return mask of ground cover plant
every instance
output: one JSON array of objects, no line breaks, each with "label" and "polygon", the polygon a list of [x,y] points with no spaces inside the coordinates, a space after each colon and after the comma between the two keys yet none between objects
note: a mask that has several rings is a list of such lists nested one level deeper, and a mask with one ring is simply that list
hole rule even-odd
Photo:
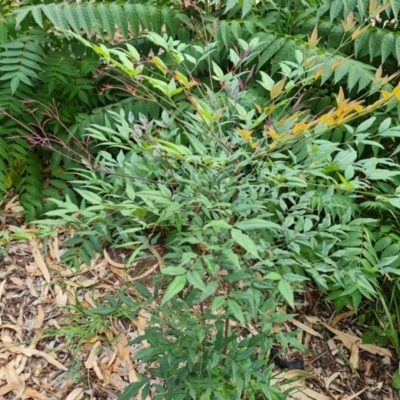
[{"label": "ground cover plant", "polygon": [[[53,188],[45,192],[54,208],[39,221],[44,236],[61,224],[74,230],[73,237],[66,241],[62,262],[76,269],[89,262],[106,246],[134,248],[126,268],[162,243],[166,250],[152,291],[142,284],[136,284],[139,299],[132,303],[121,294],[96,310],[101,315],[117,315],[127,305],[132,319],[142,307],[154,315],[139,343],[145,339],[151,345],[137,353],[138,361],[156,365],[149,371],[156,382],[144,375],[120,397],[125,399],[141,391],[143,398],[151,391],[158,398],[285,398],[288,394],[271,384],[274,374],[269,358],[272,344],[301,348],[294,332],[283,335],[275,327],[293,316],[276,311],[285,302],[294,313],[308,279],[312,279],[339,311],[348,305],[357,310],[365,299],[373,301],[377,296],[389,305],[381,289],[389,285],[393,300],[397,281],[400,248],[397,234],[398,184],[397,105],[400,90],[391,63],[397,62],[396,37],[378,24],[397,15],[397,6],[371,2],[341,7],[339,2],[295,5],[286,2],[256,6],[228,2],[222,6],[185,4],[180,25],[166,22],[167,33],[146,24],[147,32],[140,33],[136,15],[155,21],[168,14],[159,3],[152,9],[139,5],[128,12],[136,40],[112,46],[101,44],[104,27],[111,38],[117,25],[124,37],[130,36],[127,21],[122,18],[122,7],[93,4],[69,5],[33,5],[14,10],[11,20],[44,26],[41,13],[50,21],[55,42],[68,52],[72,43],[101,70],[95,81],[107,86],[106,105],[93,117],[90,104],[81,117],[84,124],[65,116],[58,106],[33,95],[28,105],[28,119],[22,122],[21,135],[43,148],[43,153],[21,152],[28,160],[52,157],[51,169]],[[12,96],[27,82],[8,65],[19,63],[20,48],[31,43],[24,37],[15,43],[4,43],[3,64],[12,71],[4,79]],[[40,171],[39,163],[33,170],[21,166],[22,157],[8,158],[7,186],[23,187],[9,175],[23,167],[28,181],[29,171]],[[386,306],[390,340],[398,351],[394,313]],[[19,124],[19,112],[3,105],[3,116],[13,129]],[[103,25],[91,36],[90,13],[101,17]],[[139,36],[154,52],[145,56],[139,45]],[[21,138],[12,137],[6,145],[20,149]],[[70,115],[78,112],[76,101],[71,93]],[[133,107],[124,107],[114,100],[123,98]],[[155,311],[150,307],[154,300],[161,304]],[[354,47],[358,59],[348,58]],[[364,340],[376,340],[379,335],[365,336]],[[59,127],[49,131],[47,121]],[[378,32],[385,32],[378,46]],[[42,175],[34,184],[39,188]]]},{"label": "ground cover plant", "polygon": [[[374,108],[396,100],[397,87],[365,109],[359,100],[347,100],[341,88],[336,97],[336,107],[317,117],[307,110],[292,113],[289,118],[283,113],[292,87],[300,89],[319,77],[320,64],[305,68],[303,54],[297,53],[297,63],[282,63],[283,79],[277,82],[264,72],[258,82],[266,94],[266,103],[258,105],[246,85],[254,72],[240,69],[260,41],[241,42],[237,53],[231,53],[233,67],[227,74],[214,62],[209,86],[199,84],[182,65],[187,61],[197,65],[192,53],[186,54],[187,45],[153,33],[146,35],[164,50],[164,55],[142,62],[135,48],[109,50],[75,37],[134,79],[127,89],[143,101],[156,102],[163,110],[160,120],[148,120],[144,115],[109,113],[105,126],[93,125],[86,131],[99,148],[96,162],[77,171],[76,190],[83,199],[80,208],[70,201],[53,200],[59,207],[46,215],[63,217],[39,222],[48,225],[68,224],[77,229],[68,244],[74,246],[63,256],[66,262],[76,260],[77,252],[88,249],[94,254],[93,237],[106,239],[112,222],[115,229],[113,240],[115,246],[136,246],[127,266],[157,243],[161,233],[168,251],[164,258],[161,273],[164,278],[155,289],[156,297],[161,289],[162,300],[145,333],[137,341],[147,340],[151,346],[137,353],[139,361],[159,365],[150,372],[165,384],[156,386],[157,398],[225,398],[256,397],[261,393],[270,398],[282,396],[270,384],[269,350],[274,342],[300,347],[294,336],[273,332],[274,323],[293,316],[270,312],[283,300],[295,308],[294,292],[301,290],[302,283],[310,277],[334,300],[338,310],[348,304],[357,310],[363,297],[373,299],[382,276],[395,271],[396,256],[388,256],[374,248],[376,237],[382,237],[378,219],[363,216],[363,208],[382,203],[394,207],[397,198],[394,186],[391,195],[370,185],[369,181],[399,174],[397,163],[376,151],[366,159],[358,159],[361,153],[383,148],[379,140],[400,135],[388,118],[376,125],[376,117],[366,119],[355,129],[349,124]],[[341,127],[344,122],[348,137],[344,148],[323,138],[324,132]],[[144,389],[144,395],[154,388],[145,377],[127,389],[126,398]],[[237,342],[242,327],[255,322],[258,330],[252,332],[253,337]],[[371,192],[371,199],[357,201],[365,192]],[[200,315],[190,312],[192,306],[200,306]],[[268,124],[268,117],[277,117],[275,123]],[[210,57],[198,48],[201,57]],[[231,319],[239,328],[230,328]],[[284,91],[287,78],[291,80]]]}]

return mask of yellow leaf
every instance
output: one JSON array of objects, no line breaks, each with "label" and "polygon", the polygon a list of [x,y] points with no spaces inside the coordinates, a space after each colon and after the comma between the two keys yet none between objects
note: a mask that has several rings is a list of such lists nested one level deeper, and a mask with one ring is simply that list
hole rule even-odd
[{"label": "yellow leaf", "polygon": [[304,132],[308,130],[308,124],[301,122],[299,123],[294,124],[293,130],[293,134],[296,135],[297,135]]},{"label": "yellow leaf", "polygon": [[254,143],[253,144],[253,140],[251,136],[254,131],[255,130],[245,130],[240,128],[236,128],[236,129],[238,132],[248,143],[253,148],[257,147],[259,143],[258,142]]},{"label": "yellow leaf", "polygon": [[336,62],[331,66],[331,70],[333,71],[338,68],[338,67],[342,65],[352,57],[350,56],[348,57],[343,59]]},{"label": "yellow leaf", "polygon": [[272,100],[279,96],[281,94],[284,87],[286,81],[286,77],[284,78],[272,87],[270,94]]},{"label": "yellow leaf", "polygon": [[358,105],[354,107],[354,111],[355,110],[359,113],[361,113],[364,109],[365,108],[361,105]]},{"label": "yellow leaf", "polygon": [[243,138],[247,140],[250,138],[251,138],[252,132],[253,134],[253,130],[250,130],[250,131],[239,128],[236,128],[236,129]]},{"label": "yellow leaf", "polygon": [[272,151],[277,146],[278,142],[276,140],[270,144],[269,147]]},{"label": "yellow leaf", "polygon": [[187,78],[181,73],[178,71],[174,71],[174,77],[178,82],[182,84],[186,87],[188,87],[189,82]]},{"label": "yellow leaf", "polygon": [[341,86],[338,94],[339,95],[335,95],[336,100],[338,108],[343,102],[344,100],[344,94],[343,89]]},{"label": "yellow leaf", "polygon": [[11,177],[10,174],[7,174],[5,178],[5,182],[4,183],[6,188],[8,189],[12,187],[13,186],[13,182]]},{"label": "yellow leaf", "polygon": [[269,115],[274,111],[275,107],[276,106],[272,105],[268,107],[265,107],[264,109],[264,113],[265,115]]},{"label": "yellow leaf", "polygon": [[376,71],[375,76],[375,78],[378,82],[382,76],[382,65],[380,65]]},{"label": "yellow leaf", "polygon": [[373,14],[377,7],[377,0],[370,0],[369,5],[369,13],[372,14]]},{"label": "yellow leaf", "polygon": [[346,32],[353,28],[356,22],[354,20],[354,16],[353,12],[350,12],[347,17],[346,22],[342,21],[342,24],[345,32]]},{"label": "yellow leaf", "polygon": [[338,172],[336,173],[340,176],[339,177],[343,184],[346,189],[346,190],[353,189],[354,187],[354,185],[353,185],[347,181],[343,175]]},{"label": "yellow leaf", "polygon": [[312,36],[308,36],[308,43],[310,48],[313,49],[318,43],[320,39],[319,37],[318,39],[318,25],[316,25],[311,35]]},{"label": "yellow leaf", "polygon": [[280,136],[272,127],[268,126],[266,131],[267,135],[271,136],[273,139],[277,140],[281,137]]},{"label": "yellow leaf", "polygon": [[315,80],[316,80],[322,75],[323,71],[323,65],[320,65],[317,70],[314,76]]},{"label": "yellow leaf", "polygon": [[322,115],[319,119],[320,122],[323,123],[327,124],[328,126],[332,126],[335,122],[334,116],[331,114],[324,114],[326,115]]},{"label": "yellow leaf", "polygon": [[388,3],[384,4],[383,4],[374,10],[370,15],[371,17],[379,15],[379,14],[391,5],[389,1]]},{"label": "yellow leaf", "polygon": [[352,35],[351,39],[354,40],[358,37],[362,35],[370,26],[370,24],[368,24],[368,25],[361,29],[360,27],[355,30]]},{"label": "yellow leaf", "polygon": [[[295,114],[290,115],[289,120],[292,121],[296,120],[309,111],[307,110],[303,110],[305,111],[300,111],[293,113]],[[279,120],[285,122],[286,122],[286,118],[281,119],[283,120]]]},{"label": "yellow leaf", "polygon": [[389,100],[393,95],[394,94],[387,91],[383,91],[381,92],[383,97],[385,100]]},{"label": "yellow leaf", "polygon": [[314,65],[318,57],[314,56],[312,58],[308,58],[306,54],[303,55],[305,69],[308,69]]},{"label": "yellow leaf", "polygon": [[162,73],[165,76],[168,70],[168,68],[167,67],[159,57],[154,56],[153,55],[152,60],[156,66]]}]

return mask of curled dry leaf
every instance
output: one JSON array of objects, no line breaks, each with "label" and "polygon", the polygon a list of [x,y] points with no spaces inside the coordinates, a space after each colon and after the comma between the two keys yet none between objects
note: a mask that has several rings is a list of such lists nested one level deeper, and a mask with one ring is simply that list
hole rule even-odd
[{"label": "curled dry leaf", "polygon": [[359,395],[365,391],[367,389],[365,388],[356,393],[352,395],[346,396],[342,399],[345,400],[350,400],[357,399]]},{"label": "curled dry leaf", "polygon": [[138,276],[137,276],[134,278],[129,280],[134,281],[139,280],[151,274],[159,265],[157,262],[156,264],[152,266],[152,267],[142,274]]},{"label": "curled dry leaf", "polygon": [[332,382],[338,377],[343,378],[341,373],[339,372],[334,372],[326,381],[325,386],[329,391],[329,388]]},{"label": "curled dry leaf", "polygon": [[373,361],[370,359],[369,359],[364,362],[365,371],[364,373],[366,377],[369,377],[371,374],[371,368],[373,365]]},{"label": "curled dry leaf", "polygon": [[4,291],[4,288],[6,283],[6,279],[4,279],[0,284],[0,301],[2,296],[2,295]]},{"label": "curled dry leaf", "polygon": [[44,313],[43,306],[39,304],[38,307],[38,314],[35,323],[32,328],[35,329],[39,329],[42,327],[45,315]]},{"label": "curled dry leaf", "polygon": [[354,310],[350,310],[350,311],[345,312],[338,315],[332,320],[331,324],[332,328],[335,328],[338,323],[343,319],[353,315],[355,314],[355,312]]},{"label": "curled dry leaf", "polygon": [[118,268],[126,268],[126,266],[125,264],[116,262],[112,260],[105,249],[103,251],[104,257],[110,265],[115,267]]},{"label": "curled dry leaf", "polygon": [[64,371],[69,370],[58,361],[48,354],[44,352],[35,349],[27,348],[22,348],[14,346],[10,347],[9,351],[13,353],[22,354],[28,356],[28,357],[37,356],[41,357],[45,359],[51,364]]},{"label": "curled dry leaf", "polygon": [[65,400],[79,400],[83,398],[83,393],[84,395],[83,388],[76,388],[69,394]]},{"label": "curled dry leaf", "polygon": [[84,364],[87,369],[89,369],[93,368],[93,364],[95,360],[96,361],[98,357],[97,358],[97,353],[96,349],[101,345],[101,341],[96,341],[98,342],[95,342],[91,349],[88,357]]},{"label": "curled dry leaf", "polygon": [[[23,340],[23,332],[22,327],[12,324],[1,324],[0,327],[0,329],[11,329],[15,331],[16,333],[17,339],[22,342]],[[1,336],[3,341],[3,334],[5,334],[5,331],[2,331]]]},{"label": "curled dry leaf", "polygon": [[7,384],[6,387],[8,387],[12,390],[16,392],[16,396],[13,400],[18,400],[22,395],[25,389],[25,383],[23,379],[18,375],[14,367],[14,361],[12,361],[7,364],[5,374]]},{"label": "curled dry leaf", "polygon": [[321,338],[323,338],[323,336],[321,334],[310,327],[300,322],[293,318],[290,321],[291,323],[299,328],[313,336]]},{"label": "curled dry leaf", "polygon": [[49,400],[49,398],[48,397],[33,389],[28,387],[26,387],[23,394],[23,399],[31,399],[31,398],[35,400]]},{"label": "curled dry leaf", "polygon": [[352,343],[351,348],[351,355],[349,360],[354,369],[356,370],[358,369],[359,359],[359,351],[360,341],[356,341]]},{"label": "curled dry leaf", "polygon": [[[336,338],[340,340],[350,351],[354,342],[360,341],[360,338],[353,335],[348,334],[333,328],[328,324],[323,322],[316,317],[306,316],[307,320],[312,323],[320,323],[329,330],[336,335]],[[359,347],[364,350],[372,354],[377,354],[383,356],[387,356],[392,357],[392,353],[387,349],[375,345],[365,344],[360,344]]]},{"label": "curled dry leaf", "polygon": [[66,305],[68,300],[68,296],[59,286],[55,286],[54,288],[54,292],[56,293],[55,301],[56,299],[56,304],[60,306],[64,306]]},{"label": "curled dry leaf", "polygon": [[100,379],[102,382],[104,379],[104,377],[101,371],[97,362],[97,359],[93,361],[93,369],[96,374],[99,380]]},{"label": "curled dry leaf", "polygon": [[48,268],[47,267],[42,255],[39,250],[39,246],[36,240],[32,239],[31,238],[30,242],[32,254],[34,258],[36,264],[40,270],[47,283],[50,283],[51,280]]}]

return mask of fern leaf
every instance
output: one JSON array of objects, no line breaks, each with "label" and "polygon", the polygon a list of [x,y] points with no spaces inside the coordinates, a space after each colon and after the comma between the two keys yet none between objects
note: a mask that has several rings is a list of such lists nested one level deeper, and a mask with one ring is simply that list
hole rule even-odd
[{"label": "fern leaf", "polygon": [[258,64],[257,69],[258,70],[269,60],[273,57],[276,52],[285,44],[286,40],[285,38],[278,38],[272,42],[264,51],[261,56]]},{"label": "fern leaf", "polygon": [[144,29],[151,30],[152,26],[151,22],[150,21],[150,14],[149,9],[151,8],[142,4],[136,4],[135,6],[136,12],[139,18],[141,24]]},{"label": "fern leaf", "polygon": [[344,19],[346,19],[350,12],[356,9],[357,4],[357,0],[343,0],[344,7],[343,8],[343,15]]},{"label": "fern leaf", "polygon": [[128,39],[129,32],[128,31],[128,22],[126,16],[121,7],[114,3],[113,2],[110,6],[110,11],[116,24],[116,25],[121,33],[125,39]]},{"label": "fern leaf", "polygon": [[344,34],[344,30],[342,26],[340,25],[335,25],[330,32],[328,40],[328,47],[334,49],[335,49],[339,48]]},{"label": "fern leaf", "polygon": [[399,66],[400,64],[400,36],[398,36],[396,37],[395,48],[395,55],[397,59],[398,63]]},{"label": "fern leaf", "polygon": [[46,16],[52,23],[55,26],[60,29],[67,30],[68,30],[69,27],[68,22],[66,18],[63,13],[62,8],[60,5],[56,4],[51,4],[43,6],[42,5],[42,10]]},{"label": "fern leaf", "polygon": [[152,28],[154,32],[161,34],[163,22],[162,15],[158,9],[156,8],[149,8],[150,18],[152,22]]},{"label": "fern leaf", "polygon": [[361,74],[359,80],[359,84],[358,91],[360,91],[367,87],[369,85],[370,85],[373,79],[373,74],[368,72],[364,70],[361,70]]},{"label": "fern leaf", "polygon": [[370,0],[357,0],[357,10],[360,17],[360,21],[363,22],[367,14],[367,12],[370,2]]},{"label": "fern leaf", "polygon": [[[323,21],[318,27],[318,32],[319,36],[325,38],[329,38],[329,34],[332,28],[332,24],[328,21]],[[308,34],[312,31],[313,27],[311,26],[310,25],[310,30],[304,33],[308,33]]]},{"label": "fern leaf", "polygon": [[[173,35],[178,32],[177,31],[178,22],[174,12],[168,8],[164,8],[161,10],[162,18],[165,22],[167,34],[169,35]],[[190,33],[188,29],[186,29],[187,30],[189,34]]]},{"label": "fern leaf", "polygon": [[132,29],[135,39],[139,36],[140,32],[140,28],[141,22],[138,14],[135,10],[134,6],[130,4],[125,4],[124,6],[124,10],[126,14],[127,18],[128,21]]},{"label": "fern leaf", "polygon": [[80,34],[80,23],[79,16],[78,16],[76,8],[70,7],[65,7],[64,12],[64,14],[70,26],[75,33]]},{"label": "fern leaf", "polygon": [[325,14],[326,12],[330,10],[330,5],[328,4],[323,4],[321,5],[320,5],[317,11],[316,16],[318,18],[319,18]]},{"label": "fern leaf", "polygon": [[0,45],[5,44],[7,41],[8,33],[8,29],[7,25],[4,20],[0,20]]},{"label": "fern leaf", "polygon": [[72,58],[62,52],[53,52],[49,53],[46,65],[43,66],[44,72],[42,78],[44,85],[47,90],[48,94],[51,94],[58,85],[69,86],[71,81],[70,77],[74,75],[74,71],[73,62]]},{"label": "fern leaf", "polygon": [[16,26],[19,26],[21,23],[26,17],[31,9],[31,7],[24,7],[22,8],[21,8],[14,10],[13,14],[16,15]]},{"label": "fern leaf", "polygon": [[43,66],[39,65],[44,63],[44,55],[42,49],[37,44],[20,40],[17,40],[0,46],[0,48],[6,48],[7,50],[0,52],[0,71],[7,72],[0,76],[0,80],[10,82],[10,86],[12,90],[13,95],[18,88],[20,81],[30,86],[34,86],[30,78],[38,78],[37,71],[41,71]]},{"label": "fern leaf", "polygon": [[336,61],[333,59],[327,59],[327,58],[323,56],[318,58],[317,64],[322,64],[323,66],[323,71],[321,77],[321,84],[325,83],[331,76],[333,73],[332,67]]},{"label": "fern leaf", "polygon": [[383,64],[394,49],[395,45],[395,37],[392,32],[385,34],[382,40],[381,47],[381,63]]},{"label": "fern leaf", "polygon": [[40,8],[37,7],[33,7],[32,10],[32,15],[36,23],[42,28],[43,26],[42,12]]},{"label": "fern leaf", "polygon": [[283,61],[295,61],[295,48],[296,48],[295,44],[291,41],[287,41],[284,45],[275,55],[273,61],[272,70],[272,74],[275,74],[280,68],[280,67],[279,63]]},{"label": "fern leaf", "polygon": [[388,237],[382,237],[376,242],[374,247],[376,252],[380,252],[387,248],[392,242],[392,240]]},{"label": "fern leaf", "polygon": [[397,21],[400,8],[400,0],[392,0],[391,2],[391,6],[393,13],[395,19],[396,19]]},{"label": "fern leaf", "polygon": [[383,32],[380,30],[375,31],[377,32],[373,32],[369,40],[369,46],[370,60],[372,63],[373,58],[380,55],[382,41],[383,37]]},{"label": "fern leaf", "polygon": [[103,28],[106,32],[111,41],[113,41],[115,37],[115,22],[109,7],[103,4],[99,4],[96,9],[100,16],[102,21],[102,26]]},{"label": "fern leaf", "polygon": [[368,30],[366,30],[362,35],[356,38],[354,45],[355,49],[355,53],[356,57],[361,56],[365,53],[366,49],[368,49],[367,42],[368,44],[371,32]]},{"label": "fern leaf", "polygon": [[330,21],[333,22],[334,20],[339,14],[343,8],[343,0],[334,0],[331,5],[330,8]]},{"label": "fern leaf", "polygon": [[382,253],[382,258],[391,257],[396,255],[399,254],[400,250],[400,245],[396,243],[392,243],[392,244],[385,248]]},{"label": "fern leaf", "polygon": [[359,82],[361,76],[361,72],[360,69],[353,65],[349,70],[348,79],[348,83],[347,85],[350,90]]},{"label": "fern leaf", "polygon": [[337,68],[335,69],[334,78],[334,82],[336,83],[340,82],[343,77],[349,73],[349,64],[350,63],[346,62],[345,63],[341,65]]},{"label": "fern leaf", "polygon": [[[86,7],[82,7],[72,8],[72,14],[76,14],[78,18],[80,28],[82,28],[88,37],[90,37],[91,31],[91,17],[89,13],[89,6],[84,6]],[[78,31],[75,33],[79,34],[79,29],[78,27]],[[74,20],[76,19],[75,17]]]}]

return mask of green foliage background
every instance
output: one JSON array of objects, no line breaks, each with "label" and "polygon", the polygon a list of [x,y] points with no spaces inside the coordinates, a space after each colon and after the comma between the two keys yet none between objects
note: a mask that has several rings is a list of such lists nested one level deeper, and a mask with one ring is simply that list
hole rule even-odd
[{"label": "green foliage background", "polygon": [[[76,269],[82,261],[89,265],[92,257],[106,245],[135,247],[131,260],[147,256],[147,250],[162,237],[168,251],[166,264],[153,295],[139,286],[147,307],[164,288],[161,310],[173,323],[154,314],[154,323],[144,337],[152,346],[137,357],[142,361],[159,363],[152,373],[165,383],[157,388],[158,398],[231,398],[230,393],[243,393],[244,398],[284,398],[270,383],[272,375],[267,353],[274,342],[297,346],[295,335],[283,338],[270,330],[283,316],[267,312],[285,301],[294,308],[295,296],[311,278],[340,311],[346,304],[358,309],[365,299],[373,301],[376,297],[398,309],[395,296],[385,298],[384,291],[396,293],[400,262],[400,236],[398,232],[400,127],[398,101],[391,101],[381,109],[374,108],[383,90],[390,94],[398,83],[397,72],[400,61],[400,35],[397,30],[400,1],[333,0],[275,1],[261,2],[228,0],[220,2],[117,2],[43,3],[31,0],[17,6],[10,2],[0,2],[0,196],[12,188],[19,194],[28,222],[40,217],[43,231],[56,224],[71,225],[77,233],[64,243],[63,261]],[[292,129],[290,117],[301,123],[297,113],[303,111],[313,120],[334,110],[341,88],[349,102],[361,99],[374,115],[353,118],[346,123],[303,132],[277,144],[264,132],[264,127],[274,128],[278,134]],[[228,319],[244,326],[255,322],[260,334],[235,347],[239,332],[225,329]],[[210,300],[213,306],[200,317],[191,314],[191,307]],[[151,389],[145,378],[126,392],[125,399],[142,388]],[[395,328],[399,317],[390,312],[393,344],[399,349]],[[276,103],[272,88],[286,76],[285,86]],[[215,311],[222,311],[216,321],[216,334],[204,321],[213,317]],[[109,299],[111,315],[127,299]],[[159,324],[176,341],[173,347],[155,325]],[[310,44],[314,31],[320,40],[316,46]],[[379,86],[378,78],[394,75]],[[247,140],[240,131],[253,134]],[[257,359],[253,350],[262,347]]]}]

